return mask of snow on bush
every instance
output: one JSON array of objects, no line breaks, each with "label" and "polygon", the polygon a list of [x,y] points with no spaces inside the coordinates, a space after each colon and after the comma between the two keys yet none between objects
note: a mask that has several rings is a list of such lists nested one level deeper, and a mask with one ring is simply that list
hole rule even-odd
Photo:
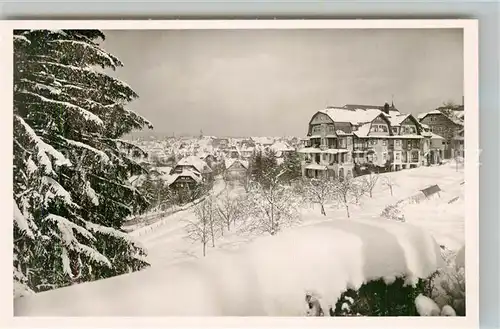
[{"label": "snow on bush", "polygon": [[420,316],[438,316],[440,315],[441,311],[439,307],[432,299],[421,294],[415,299],[415,304],[417,311]]},{"label": "snow on bush", "polygon": [[456,255],[455,261],[455,265],[459,268],[463,267],[464,269],[465,267],[465,246],[461,247],[463,248],[460,248]]},{"label": "snow on bush", "polygon": [[[457,252],[451,251],[445,248],[442,248],[443,257],[447,264],[448,265],[439,270],[432,283],[433,285],[431,296],[438,305],[443,308],[446,306],[453,309],[454,314],[461,316],[465,316],[466,308],[466,294],[465,269],[463,265],[462,256],[464,253],[464,246]],[[449,316],[449,310],[443,310],[444,314]]]},{"label": "snow on bush", "polygon": [[397,205],[388,205],[383,211],[381,215],[384,218],[395,221],[401,222],[405,222],[405,217],[403,213]]},{"label": "snow on bush", "polygon": [[455,316],[457,315],[455,311],[451,306],[447,305],[446,305],[442,308],[440,316]]},{"label": "snow on bush", "polygon": [[220,251],[200,260],[181,263],[170,267],[152,267],[145,270],[95,282],[76,285],[15,300],[15,315],[78,316],[233,316],[304,316],[308,310],[305,301],[306,292],[311,291],[325,310],[335,305],[342,293],[348,289],[358,289],[365,283],[380,279],[390,283],[399,278],[404,278],[404,285],[415,285],[423,278],[427,278],[443,265],[438,246],[430,235],[420,228],[381,220],[362,222],[353,219],[349,221],[329,221],[286,230],[275,236],[260,237],[240,249],[232,251]]}]

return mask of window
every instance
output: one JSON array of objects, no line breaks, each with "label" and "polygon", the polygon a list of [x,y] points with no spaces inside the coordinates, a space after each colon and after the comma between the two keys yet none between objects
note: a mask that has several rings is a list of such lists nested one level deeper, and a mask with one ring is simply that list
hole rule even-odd
[{"label": "window", "polygon": [[396,134],[398,133],[398,131],[397,127],[392,127],[392,132]]},{"label": "window", "polygon": [[339,141],[339,148],[346,148],[346,139],[344,138],[339,138],[338,143]]},{"label": "window", "polygon": [[401,140],[397,139],[395,141],[395,145],[398,146],[402,145],[401,144]]},{"label": "window", "polygon": [[375,139],[371,139],[370,141],[370,145],[376,145],[377,144],[377,140]]},{"label": "window", "polygon": [[388,132],[388,128],[387,125],[379,124],[373,124],[370,129],[370,132]]},{"label": "window", "polygon": [[327,128],[327,132],[333,134],[334,132],[334,126],[332,125],[328,125]]},{"label": "window", "polygon": [[387,146],[387,140],[382,140],[382,144],[383,146]]},{"label": "window", "polygon": [[395,154],[395,159],[398,161],[400,161],[400,153],[398,152],[396,153]]},{"label": "window", "polygon": [[387,155],[384,151],[382,154],[382,157],[384,162],[387,161]]},{"label": "window", "polygon": [[323,154],[323,160],[326,161],[327,159],[327,154]]},{"label": "window", "polygon": [[419,151],[412,151],[411,156],[412,162],[418,162],[419,160]]}]

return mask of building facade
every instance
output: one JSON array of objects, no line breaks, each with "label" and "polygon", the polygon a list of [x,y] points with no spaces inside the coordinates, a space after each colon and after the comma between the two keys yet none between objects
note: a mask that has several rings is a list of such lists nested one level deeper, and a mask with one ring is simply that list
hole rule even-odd
[{"label": "building facade", "polygon": [[304,141],[304,148],[300,149],[303,176],[313,178],[342,179],[352,177],[369,168],[381,171],[407,169],[417,167],[423,164],[423,157],[422,150],[424,142],[421,125],[417,119],[410,114],[406,115],[402,114],[393,107],[386,104],[382,107],[376,106],[360,106],[356,108],[352,105],[341,107],[330,107],[314,114],[309,123],[307,137]]},{"label": "building facade", "polygon": [[[457,118],[449,116],[438,110],[434,110],[423,114],[419,117],[420,122],[429,127],[429,131],[444,138],[444,152],[443,156],[445,159],[449,159],[455,156],[457,152],[460,152],[460,143],[456,143],[457,140],[455,139],[464,128],[463,121]],[[462,144],[462,151],[463,149],[463,142]]]}]

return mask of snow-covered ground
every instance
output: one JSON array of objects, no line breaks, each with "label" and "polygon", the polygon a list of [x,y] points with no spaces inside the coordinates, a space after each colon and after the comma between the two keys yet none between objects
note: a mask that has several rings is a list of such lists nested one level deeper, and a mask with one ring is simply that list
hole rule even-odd
[{"label": "snow-covered ground", "polygon": [[[423,167],[380,175],[378,182],[374,189],[372,198],[366,197],[362,198],[360,205],[350,205],[350,218],[368,220],[379,218],[384,208],[401,200],[419,193],[419,190],[435,184],[439,185],[442,190],[439,197],[436,196],[416,204],[411,204],[401,207],[407,222],[428,229],[440,245],[443,245],[452,250],[458,250],[464,243],[464,200],[463,170],[457,171],[453,165],[444,165],[433,167]],[[154,224],[155,228],[143,229],[143,233],[135,236],[148,250],[148,259],[152,265],[167,265],[182,260],[202,257],[201,245],[195,244],[185,238],[186,234],[184,228],[187,221],[196,219],[192,208],[162,220],[160,224]],[[327,217],[321,215],[319,206],[315,206],[301,209],[301,224],[306,225],[324,221],[339,220],[348,220],[345,209],[335,204],[327,204],[326,209]],[[217,240],[215,250],[222,249],[233,249],[250,241],[255,236],[235,230],[231,230]],[[392,197],[388,187],[382,184],[384,175],[392,178],[394,185]],[[235,195],[244,195],[245,191],[241,188],[237,188],[231,192]],[[449,200],[459,197],[455,202],[448,204]],[[206,252],[210,255],[212,248]]]},{"label": "snow-covered ground", "polygon": [[[181,206],[177,206],[167,211],[173,213],[172,215],[163,217],[158,216],[166,211],[158,211],[150,212],[144,215],[145,220],[149,223],[141,222],[135,224],[125,226],[127,232],[133,236],[139,236],[148,232],[152,232],[157,228],[166,224],[174,224],[179,222],[178,218],[190,217],[192,214],[193,206],[200,200],[196,200],[192,202]],[[222,178],[223,177],[216,177],[212,188],[210,192],[212,195],[217,196],[225,190],[226,184]],[[153,220],[148,220],[151,215]],[[203,197],[199,199],[204,199],[204,195]]]},{"label": "snow-covered ground", "polygon": [[425,278],[443,265],[438,245],[426,231],[410,225],[381,220],[367,221],[353,220],[349,221],[331,221],[304,226],[283,232],[275,236],[260,237],[242,248],[232,251],[219,251],[202,260],[180,263],[169,267],[154,266],[142,271],[109,279],[59,289],[15,300],[15,315],[71,316],[268,316],[304,316],[306,311],[305,293],[314,293],[325,307],[334,305],[341,293],[350,287],[356,289],[369,280],[381,278],[391,282],[397,277],[406,276],[410,282],[419,278]]},{"label": "snow-covered ground", "polygon": [[[16,315],[272,315],[304,315],[303,297],[307,289],[329,299],[323,301],[326,305],[334,303],[339,294],[349,287],[357,287],[367,280],[379,278],[389,280],[403,274],[410,278],[425,277],[442,265],[439,244],[456,251],[464,244],[464,199],[463,170],[449,164],[435,167],[423,167],[380,175],[379,180],[373,191],[373,197],[363,196],[359,205],[350,205],[350,219],[343,207],[333,204],[326,204],[326,216],[321,215],[319,206],[302,208],[299,227],[290,228],[274,236],[257,236],[239,231],[237,226],[217,239],[214,248],[209,244],[206,257],[202,257],[202,245],[187,240],[185,225],[196,217],[192,208],[165,218],[148,229],[142,228],[133,234],[148,251],[148,259],[152,266],[143,271],[96,282],[83,284],[48,292],[14,301]],[[407,222],[401,223],[382,218],[381,214],[385,207],[419,194],[419,190],[435,184],[439,185],[442,191],[429,199],[421,198],[419,203],[400,205]],[[381,184],[388,176],[394,184],[392,197],[388,186]],[[234,196],[245,195],[242,188],[231,189]],[[68,296],[75,302],[66,308]]]}]

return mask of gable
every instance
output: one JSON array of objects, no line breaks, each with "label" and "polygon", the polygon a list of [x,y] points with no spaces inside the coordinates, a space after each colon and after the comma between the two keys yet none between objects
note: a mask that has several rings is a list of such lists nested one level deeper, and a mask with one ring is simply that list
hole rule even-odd
[{"label": "gable", "polygon": [[337,122],[334,124],[335,130],[335,131],[340,130],[345,133],[352,133],[352,124],[348,122]]},{"label": "gable", "polygon": [[239,161],[235,161],[235,163],[234,161],[232,165],[231,163],[231,166],[227,169],[234,170],[244,169],[240,162]]},{"label": "gable", "polygon": [[333,123],[332,119],[326,114],[319,112],[312,117],[312,118],[310,122],[310,125],[322,124],[329,123]]}]

